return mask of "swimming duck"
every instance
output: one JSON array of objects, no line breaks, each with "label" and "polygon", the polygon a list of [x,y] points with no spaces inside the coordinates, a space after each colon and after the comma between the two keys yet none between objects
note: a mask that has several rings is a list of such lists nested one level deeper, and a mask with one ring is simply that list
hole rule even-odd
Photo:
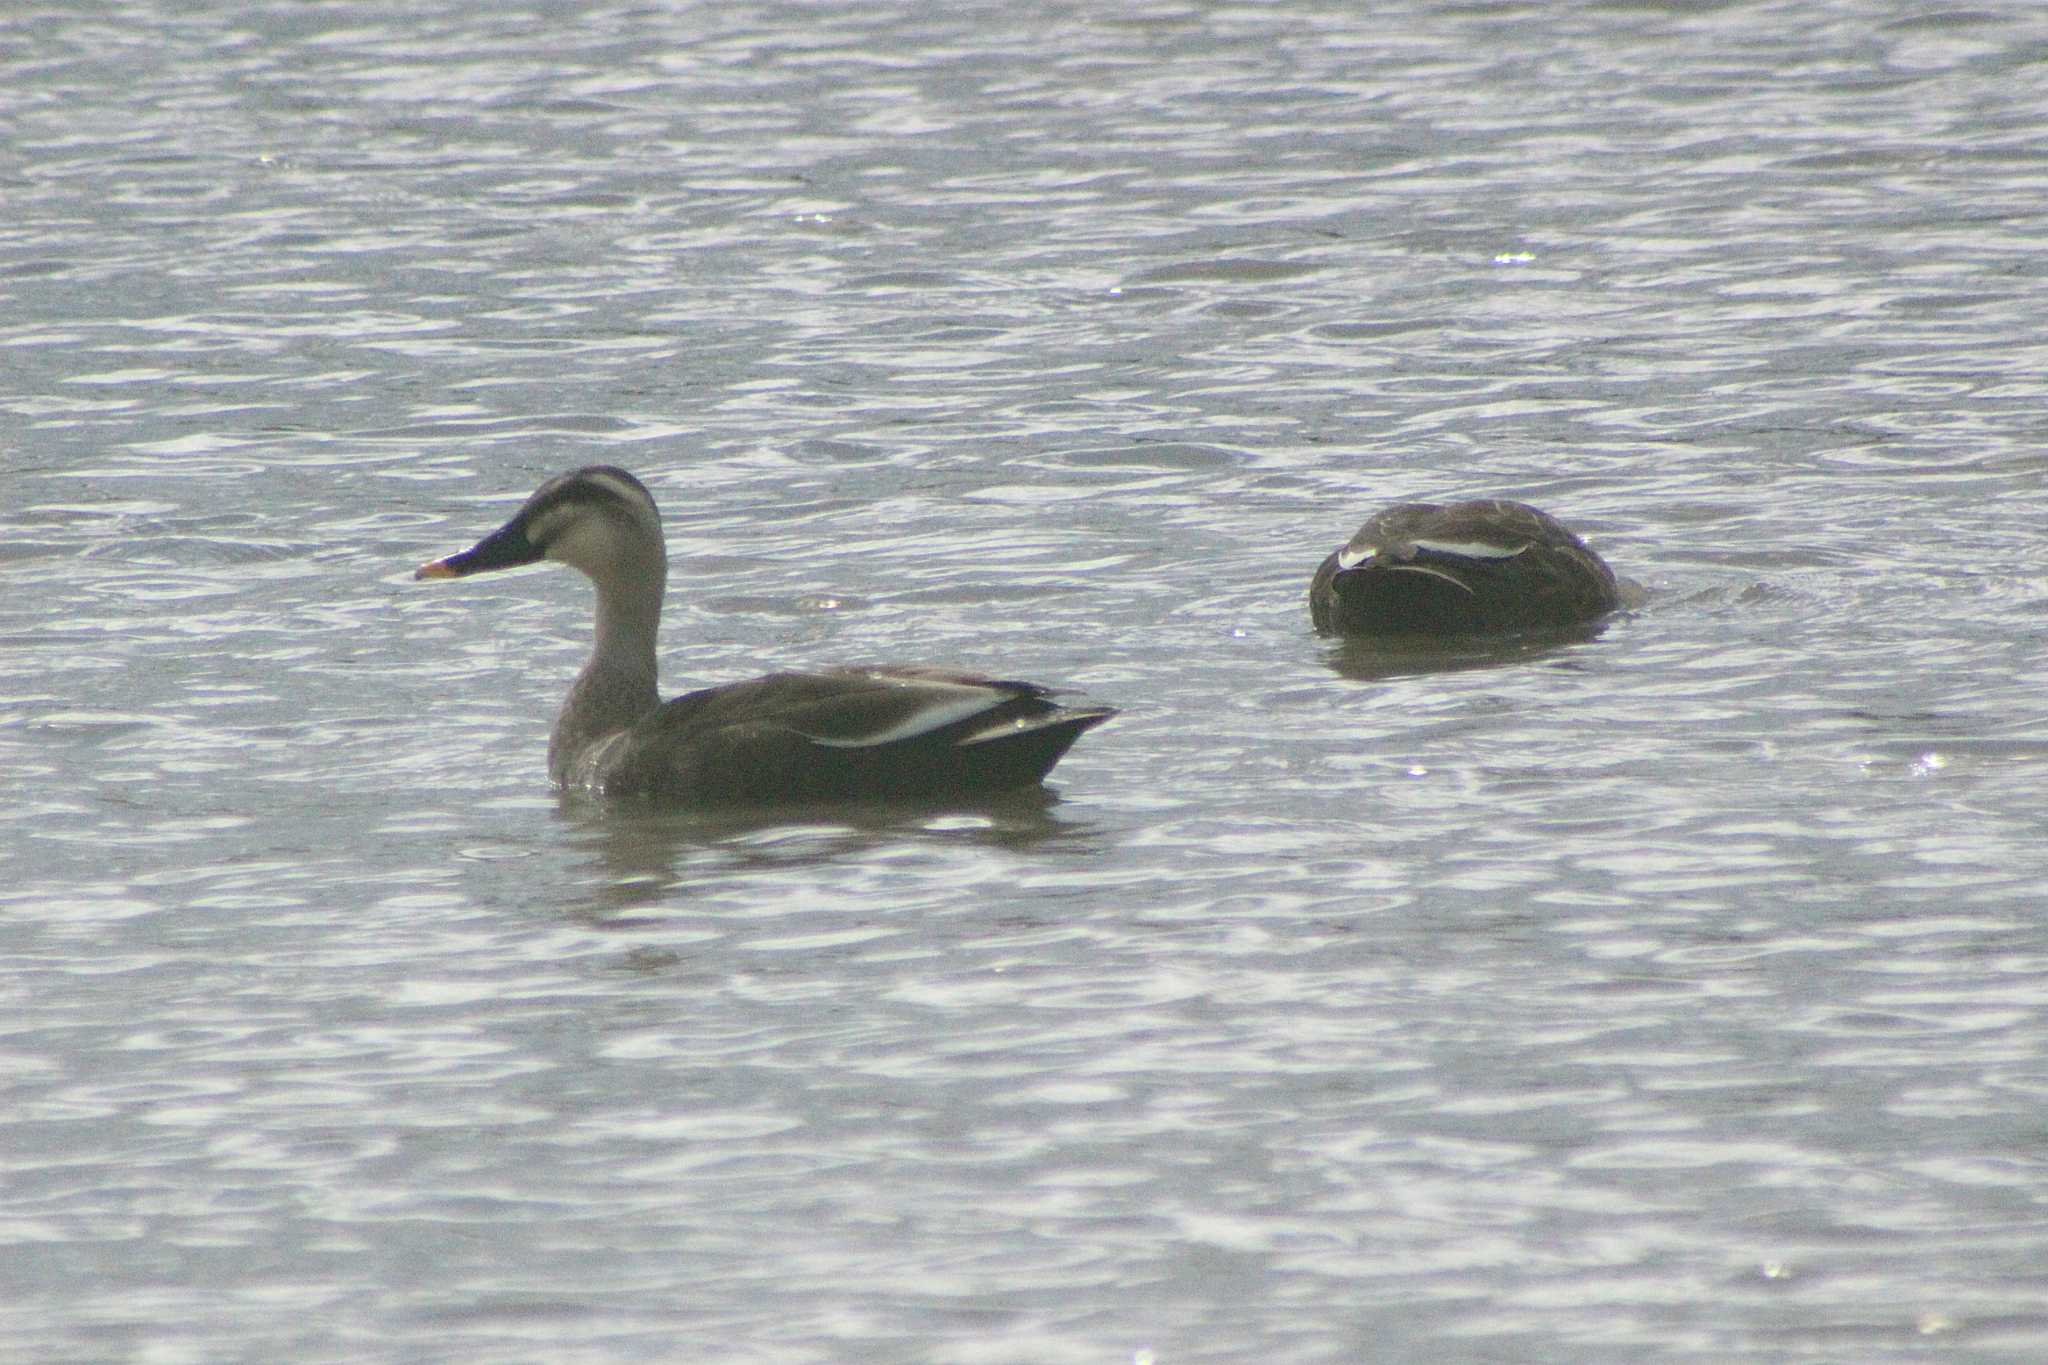
[{"label": "swimming duck", "polygon": [[597,589],[594,651],[570,690],[553,728],[548,757],[550,776],[564,788],[687,804],[881,799],[932,800],[985,794],[1039,783],[1081,733],[1116,714],[1111,707],[1058,705],[1040,685],[922,667],[853,667],[779,673],[659,701],[655,644],[666,580],[666,547],[658,509],[644,484],[623,469],[598,464],[546,481],[505,524],[468,549],[420,566],[415,579],[455,578],[553,559],[583,572]]},{"label": "swimming duck", "polygon": [[1379,512],[1317,569],[1309,590],[1311,617],[1320,632],[1350,635],[1453,635],[1556,628],[1589,621],[1622,605],[1616,577],[1604,561],[1561,523],[1535,507],[1509,500],[1491,499],[1444,504],[1406,503]]}]

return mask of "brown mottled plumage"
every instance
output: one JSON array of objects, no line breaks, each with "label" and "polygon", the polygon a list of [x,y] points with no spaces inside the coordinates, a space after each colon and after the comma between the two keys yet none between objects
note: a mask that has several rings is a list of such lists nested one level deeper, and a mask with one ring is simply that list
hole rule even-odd
[{"label": "brown mottled plumage", "polygon": [[643,484],[621,468],[595,465],[550,479],[500,528],[468,550],[422,565],[417,578],[458,577],[552,559],[581,570],[597,591],[596,632],[592,658],[574,683],[555,724],[549,747],[550,776],[563,787],[684,804],[868,799],[941,800],[996,792],[1039,783],[1081,733],[1115,714],[1110,707],[1061,707],[1038,685],[920,667],[866,667],[777,674],[659,701],[654,647],[666,578],[666,551],[658,511]]},{"label": "brown mottled plumage", "polygon": [[1403,503],[1378,513],[1316,570],[1309,592],[1312,620],[1319,631],[1348,635],[1455,635],[1558,628],[1591,620],[1622,605],[1615,576],[1603,560],[1562,524],[1544,512],[1523,503],[1494,499],[1445,504]]}]

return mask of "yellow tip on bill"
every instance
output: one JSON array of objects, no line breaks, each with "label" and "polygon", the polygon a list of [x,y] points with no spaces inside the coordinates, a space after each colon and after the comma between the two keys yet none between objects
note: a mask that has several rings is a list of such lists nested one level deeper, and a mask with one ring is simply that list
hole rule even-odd
[{"label": "yellow tip on bill", "polygon": [[415,580],[452,578],[459,576],[455,570],[449,567],[446,559],[439,559],[420,566],[414,573]]}]

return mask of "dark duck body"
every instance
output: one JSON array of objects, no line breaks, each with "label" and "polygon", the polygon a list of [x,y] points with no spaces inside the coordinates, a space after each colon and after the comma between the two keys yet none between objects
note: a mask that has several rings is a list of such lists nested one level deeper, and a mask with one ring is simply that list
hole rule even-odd
[{"label": "dark duck body", "polygon": [[1444,504],[1402,503],[1378,513],[1318,568],[1309,589],[1311,617],[1319,631],[1352,636],[1450,636],[1557,629],[1591,621],[1621,606],[1620,590],[1611,568],[1576,535],[1542,510],[1519,502],[1493,499]]},{"label": "dark duck body", "polygon": [[572,686],[556,721],[549,746],[549,774],[561,787],[676,804],[769,803],[868,799],[925,801],[973,797],[1038,784],[1083,732],[1114,715],[1112,708],[1063,706],[1035,684],[921,667],[855,667],[783,673],[688,693],[663,703],[657,693],[655,643],[666,580],[666,550],[658,510],[644,485],[621,468],[595,465],[550,479],[501,527],[469,549],[421,566],[415,578],[459,577],[554,559],[584,572],[597,589],[593,655]]}]

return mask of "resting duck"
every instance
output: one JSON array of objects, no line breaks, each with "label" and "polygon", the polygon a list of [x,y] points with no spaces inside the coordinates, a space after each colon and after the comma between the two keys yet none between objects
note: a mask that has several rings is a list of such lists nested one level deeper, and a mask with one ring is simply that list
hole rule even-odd
[{"label": "resting duck", "polygon": [[504,525],[467,550],[424,564],[415,579],[454,578],[554,559],[579,570],[596,585],[596,627],[593,654],[571,688],[552,730],[549,773],[561,787],[686,804],[882,799],[925,800],[975,796],[1039,783],[1081,733],[1113,716],[1112,708],[1058,706],[1042,686],[927,668],[854,667],[772,675],[659,701],[655,644],[666,580],[666,548],[659,513],[646,487],[623,468],[593,465],[549,479]]},{"label": "resting duck", "polygon": [[1565,526],[1537,508],[1518,502],[1495,499],[1442,504],[1414,503],[1394,505],[1371,518],[1346,545],[1330,555],[1317,570],[1309,590],[1312,620],[1319,631],[1349,635],[1454,635],[1558,628],[1589,621],[1622,605],[1616,577],[1604,561]]}]

